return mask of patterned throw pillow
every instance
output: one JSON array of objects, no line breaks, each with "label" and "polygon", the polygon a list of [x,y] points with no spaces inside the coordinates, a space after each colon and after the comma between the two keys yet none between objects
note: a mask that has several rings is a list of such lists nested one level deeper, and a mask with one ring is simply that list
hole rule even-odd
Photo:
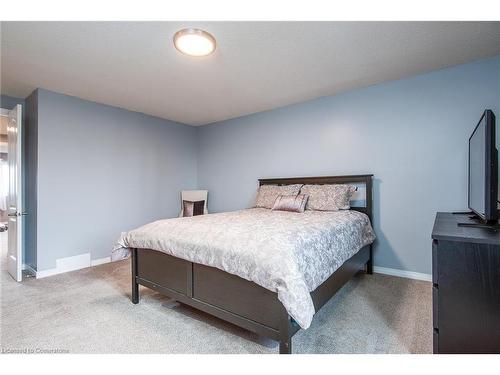
[{"label": "patterned throw pillow", "polygon": [[292,185],[281,185],[283,186],[275,185],[261,185],[259,188],[255,204],[255,207],[266,208],[271,209],[273,206],[276,199],[279,195],[297,195],[302,187],[302,184],[296,184]]},{"label": "patterned throw pillow", "polygon": [[305,209],[306,203],[309,195],[301,194],[296,195],[279,195],[276,199],[274,204],[272,208],[273,211],[277,210],[282,211],[287,211],[292,212],[303,213]]},{"label": "patterned throw pillow", "polygon": [[309,195],[309,198],[306,205],[306,210],[331,211],[346,210],[350,209],[350,200],[356,190],[356,187],[352,185],[338,184],[327,184],[323,185],[304,185],[301,190],[301,193]]}]

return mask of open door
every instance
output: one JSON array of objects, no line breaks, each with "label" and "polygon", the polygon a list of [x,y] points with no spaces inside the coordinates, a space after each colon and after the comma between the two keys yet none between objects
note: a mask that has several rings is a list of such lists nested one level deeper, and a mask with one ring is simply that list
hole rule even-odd
[{"label": "open door", "polygon": [[21,146],[22,106],[17,105],[14,109],[10,110],[8,114],[9,121],[7,130],[8,142],[8,158],[9,180],[9,188],[7,201],[8,221],[8,273],[17,281],[22,281],[22,256],[23,234],[22,185]]}]

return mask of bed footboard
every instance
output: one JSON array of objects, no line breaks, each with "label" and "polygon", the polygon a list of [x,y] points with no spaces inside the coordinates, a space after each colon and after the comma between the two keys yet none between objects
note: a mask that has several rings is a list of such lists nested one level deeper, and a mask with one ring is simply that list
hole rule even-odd
[{"label": "bed footboard", "polygon": [[279,341],[289,342],[288,336],[284,340],[282,332],[283,328],[287,326],[287,334],[293,335],[298,329],[298,325],[290,322],[290,327],[282,322],[291,320],[276,294],[254,283],[215,268],[201,265],[187,261],[156,251],[148,249],[132,249],[132,303],[138,303],[139,299],[138,285],[142,285],[159,292],[177,301],[188,305],[263,336]]},{"label": "bed footboard", "polygon": [[[256,284],[218,269],[187,261],[151,249],[132,249],[132,292],[131,299],[134,304],[139,303],[139,285],[145,286],[171,298],[263,336],[279,341],[279,354],[289,354],[292,350],[292,336],[299,330],[299,326],[288,314],[275,293]],[[370,246],[366,246],[344,264],[327,280],[311,293],[316,312],[356,273],[368,266],[371,256]]]}]

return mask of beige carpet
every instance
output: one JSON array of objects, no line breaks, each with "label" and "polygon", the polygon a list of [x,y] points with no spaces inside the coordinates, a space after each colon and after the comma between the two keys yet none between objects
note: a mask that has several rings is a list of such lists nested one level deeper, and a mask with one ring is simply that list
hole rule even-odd
[{"label": "beige carpet", "polygon": [[[29,279],[21,283],[14,282],[7,273],[2,258],[1,293],[1,347],[3,351],[24,349],[61,350],[73,353],[278,353],[278,344],[272,340],[260,338],[251,333],[183,305],[178,304],[147,289],[141,288],[141,304],[134,305],[129,301],[130,283],[130,261],[108,264],[38,280]],[[326,305],[317,313],[311,327],[305,331],[301,330],[293,338],[293,353],[430,353],[432,349],[431,283],[386,276],[360,274],[350,282]]]}]

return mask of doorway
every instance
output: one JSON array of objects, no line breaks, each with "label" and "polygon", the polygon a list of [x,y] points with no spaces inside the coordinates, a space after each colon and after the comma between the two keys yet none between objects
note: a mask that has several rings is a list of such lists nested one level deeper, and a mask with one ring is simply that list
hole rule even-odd
[{"label": "doorway", "polygon": [[21,162],[22,144],[22,109],[21,105],[17,105],[11,109],[0,108],[0,240],[2,263],[6,265],[6,269],[11,276],[17,281],[22,281],[22,269],[23,261],[22,257],[23,239],[23,226],[22,189],[22,166]]}]

